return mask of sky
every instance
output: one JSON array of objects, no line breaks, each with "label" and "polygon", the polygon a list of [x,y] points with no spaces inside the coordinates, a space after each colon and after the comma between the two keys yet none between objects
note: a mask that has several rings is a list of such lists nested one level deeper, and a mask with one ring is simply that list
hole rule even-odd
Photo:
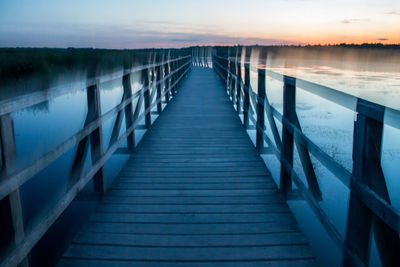
[{"label": "sky", "polygon": [[257,44],[261,45],[304,44],[369,43],[391,43],[400,44],[400,0],[240,0],[82,0],[0,0],[0,47],[66,47],[125,48],[181,47],[195,45],[212,45]]}]

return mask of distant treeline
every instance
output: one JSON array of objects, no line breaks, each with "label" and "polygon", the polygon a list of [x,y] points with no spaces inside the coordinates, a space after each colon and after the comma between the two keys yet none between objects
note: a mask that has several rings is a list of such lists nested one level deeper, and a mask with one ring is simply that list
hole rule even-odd
[{"label": "distant treeline", "polygon": [[[341,43],[341,44],[330,45],[326,45],[325,46],[332,47],[342,47],[359,48],[371,48],[390,49],[400,49],[400,44],[391,44],[373,43],[354,44]],[[317,45],[320,46],[324,46],[324,45]]]},{"label": "distant treeline", "polygon": [[[192,47],[180,49],[154,49],[122,50],[79,48],[56,49],[52,48],[0,48],[0,98],[27,93],[38,88],[46,89],[62,74],[86,73],[90,76],[110,72],[114,70],[140,65],[149,60],[151,55],[155,54],[174,57],[184,55],[190,55]],[[348,67],[349,64],[341,63],[355,60],[361,62],[383,62],[380,67],[382,71],[398,71],[400,59],[400,45],[366,44],[361,45],[351,44],[292,46],[250,46],[246,47],[238,46],[215,46],[217,54],[224,56],[235,56],[238,51],[243,55],[246,51],[252,51],[261,56],[266,54],[271,60],[284,58],[286,66],[302,64],[303,61],[308,64],[314,60],[318,65],[321,60],[336,62],[336,67]],[[365,70],[369,70],[370,64],[365,64]]]},{"label": "distant treeline", "polygon": [[[150,55],[154,55],[154,53],[167,54],[168,50],[157,49],[125,50],[92,49],[88,48],[77,49],[73,48],[64,49],[44,48],[0,48],[0,79],[2,83],[15,81],[28,76],[39,75],[44,78],[53,76],[59,73],[72,70],[85,70],[93,74],[100,70],[111,70],[117,68],[128,68],[133,65],[139,65],[148,60]],[[174,49],[170,51],[171,56],[178,56],[182,54],[190,54],[190,50],[186,49]]]},{"label": "distant treeline", "polygon": [[280,46],[231,46],[222,46],[216,47],[216,53],[221,56],[225,56],[236,57],[237,55],[257,58],[262,61],[266,62],[269,67],[305,67],[313,65],[318,66],[325,66],[334,67],[340,69],[349,69],[363,71],[400,72],[400,45],[366,44],[357,45],[355,44],[339,44],[337,45]]},{"label": "distant treeline", "polygon": [[[333,52],[337,51],[339,53],[345,49],[350,49],[353,51],[358,51],[369,50],[373,51],[392,50],[397,50],[396,53],[398,53],[400,49],[400,44],[390,44],[374,43],[352,44],[343,43],[339,44],[315,45],[280,45],[264,46],[258,45],[244,46],[240,45],[232,46],[216,46],[217,54],[225,56],[229,53],[232,55],[236,52],[238,47],[243,49],[243,54],[246,47],[248,52],[252,50],[252,49],[256,49],[263,52],[262,55],[269,51],[272,52],[280,50],[293,51],[301,51],[301,50],[309,52],[322,51],[328,51]],[[242,49],[240,49],[240,53],[242,53]]]}]

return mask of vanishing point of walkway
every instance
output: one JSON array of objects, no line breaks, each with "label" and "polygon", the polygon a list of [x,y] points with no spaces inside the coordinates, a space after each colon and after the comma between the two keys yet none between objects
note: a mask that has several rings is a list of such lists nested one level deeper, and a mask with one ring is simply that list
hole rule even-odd
[{"label": "vanishing point of walkway", "polygon": [[280,194],[262,160],[258,155],[228,98],[222,85],[212,69],[194,68],[181,85],[177,94],[147,133],[109,190],[104,196],[91,220],[77,235],[60,262],[60,266],[214,266],[312,266],[316,264],[315,257],[284,200]]}]

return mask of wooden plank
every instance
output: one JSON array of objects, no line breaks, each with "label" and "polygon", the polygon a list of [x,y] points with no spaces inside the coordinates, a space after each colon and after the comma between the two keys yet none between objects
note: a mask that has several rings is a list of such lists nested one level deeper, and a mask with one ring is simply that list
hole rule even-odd
[{"label": "wooden plank", "polygon": [[249,204],[241,204],[237,203],[233,204],[216,204],[202,205],[200,204],[196,205],[192,204],[184,205],[178,205],[168,204],[162,205],[120,204],[111,204],[103,203],[96,209],[100,212],[137,213],[145,212],[152,213],[158,213],[163,212],[167,213],[172,212],[183,213],[187,212],[200,213],[208,212],[211,213],[238,212],[279,212],[288,213],[289,211],[288,207],[283,203],[275,203]]},{"label": "wooden plank", "polygon": [[163,172],[167,174],[171,172],[174,173],[178,172],[181,173],[194,172],[198,173],[209,172],[228,172],[226,173],[235,172],[250,172],[249,175],[250,177],[252,173],[260,173],[266,175],[268,174],[264,166],[216,166],[210,164],[200,167],[196,166],[187,166],[183,164],[179,166],[154,166],[153,171],[147,167],[142,165],[136,166],[128,165],[125,170],[128,172],[131,171],[136,171],[139,173],[155,172],[153,173]]},{"label": "wooden plank", "polygon": [[295,224],[290,222],[284,223],[283,222],[279,223],[274,222],[266,223],[230,223],[226,224],[212,223],[205,223],[197,224],[187,223],[169,224],[157,223],[153,224],[147,223],[116,223],[90,222],[84,228],[85,232],[106,233],[145,234],[184,235],[209,235],[213,234],[215,235],[238,234],[257,234],[281,232],[298,232],[300,228]]},{"label": "wooden plank", "polygon": [[114,259],[129,260],[175,260],[179,261],[186,260],[186,261],[201,260],[206,255],[209,260],[254,260],[299,259],[303,258],[308,259],[313,257],[312,253],[308,247],[304,245],[282,246],[248,247],[238,247],[198,248],[187,248],[183,247],[175,248],[156,248],[146,247],[112,246],[76,245],[71,246],[66,252],[65,257],[69,258],[106,259],[110,258]]},{"label": "wooden plank", "polygon": [[219,156],[195,157],[190,157],[190,155],[183,157],[180,155],[168,155],[168,157],[161,155],[142,155],[139,158],[138,155],[133,154],[131,159],[137,162],[149,162],[170,163],[178,162],[181,163],[212,163],[241,162],[253,162],[257,159],[256,156],[248,155],[250,156],[238,155],[232,155],[228,158],[223,157]]},{"label": "wooden plank", "polygon": [[262,167],[266,168],[264,164],[260,162],[249,161],[245,162],[231,161],[233,162],[213,162],[212,165],[208,162],[199,162],[195,163],[191,162],[176,162],[172,161],[165,162],[143,161],[139,161],[129,162],[129,167],[133,168],[141,166],[144,167],[152,167],[156,169],[174,168],[176,170],[183,168],[195,168],[193,167],[202,168],[212,168],[210,167],[217,168],[248,168],[253,167],[255,168]]},{"label": "wooden plank", "polygon": [[139,178],[132,179],[129,177],[122,177],[115,182],[117,184],[127,184],[125,185],[134,184],[193,184],[234,184],[232,185],[239,184],[257,184],[272,185],[275,183],[268,178],[262,177],[245,177],[241,178],[230,177],[226,178],[216,177],[199,177],[191,178],[187,177],[171,178],[166,179],[162,177],[150,178],[143,177]]},{"label": "wooden plank", "polygon": [[[97,247],[101,247],[104,261],[111,258],[123,261],[128,247],[133,251],[128,260],[134,263],[146,260],[146,263],[168,261],[232,262],[242,259],[253,264],[261,262],[270,263],[278,259],[269,257],[268,253],[272,253],[282,261],[290,258],[294,262],[300,259],[307,259],[307,263],[314,263],[314,256],[282,196],[278,191],[271,177],[243,129],[239,118],[227,99],[223,90],[211,69],[194,69],[188,81],[184,81],[182,89],[173,99],[146,134],[109,191],[103,198],[95,214],[75,239],[73,244],[65,254],[63,261],[75,257],[90,258],[89,263],[100,259],[96,253]],[[221,250],[214,255],[207,252],[214,249]],[[204,115],[204,119],[199,119],[199,114]],[[144,260],[137,257],[147,256]],[[185,249],[193,249],[186,253]],[[221,118],[214,115],[222,114]]]},{"label": "wooden plank", "polygon": [[223,190],[238,189],[275,189],[276,185],[273,183],[257,182],[259,183],[248,183],[244,182],[240,183],[222,183],[218,182],[198,183],[181,183],[183,182],[175,183],[170,182],[166,183],[148,183],[126,182],[119,182],[119,181],[112,185],[113,190],[132,189],[155,189],[153,190],[162,189],[166,189],[189,190],[202,190],[206,189],[215,190],[225,189]]},{"label": "wooden plank", "polygon": [[319,266],[315,259],[308,259],[286,260],[271,260],[265,261],[261,260],[253,261],[210,261],[206,262],[196,261],[185,262],[169,261],[142,261],[100,260],[72,259],[63,259],[59,264],[59,266],[80,267],[82,266],[87,267],[126,267],[134,265],[136,266],[169,267],[179,267],[188,265],[198,267],[213,267],[217,265],[223,267],[254,267],[258,266],[269,267],[308,267]]},{"label": "wooden plank", "polygon": [[109,195],[116,196],[258,196],[273,193],[277,191],[276,189],[258,189],[236,190],[207,190],[209,191],[203,190],[192,190],[188,191],[174,190],[136,190],[130,189],[132,190],[127,190],[123,191],[119,190],[110,190]]},{"label": "wooden plank", "polygon": [[[164,171],[150,173],[152,172],[145,173],[145,172],[139,173],[141,172],[126,171],[121,171],[121,176],[128,176],[132,178],[139,177],[162,177],[166,178],[171,177],[187,177],[191,178],[192,177],[245,177],[247,172],[248,171],[242,171],[222,172],[214,172],[212,171],[200,173],[200,172],[163,172]],[[262,177],[270,174],[265,171],[249,171],[248,176],[253,177]]]},{"label": "wooden plank", "polygon": [[219,224],[240,223],[268,223],[272,222],[295,223],[295,219],[284,215],[280,213],[254,213],[254,212],[221,214],[211,213],[182,214],[178,213],[170,214],[172,213],[163,213],[159,214],[155,213],[150,214],[146,213],[141,214],[139,213],[131,214],[133,213],[102,213],[98,212],[95,217],[90,220],[92,222],[129,223],[148,223],[177,224],[181,223],[184,224],[204,224],[215,223]]},{"label": "wooden plank", "polygon": [[173,235],[169,236],[157,235],[117,234],[104,233],[104,235],[100,235],[93,233],[84,233],[80,232],[77,236],[74,241],[75,244],[96,244],[113,245],[146,246],[154,246],[177,247],[181,246],[183,244],[188,247],[205,247],[228,246],[260,246],[283,245],[303,245],[307,243],[307,241],[303,234],[299,232],[279,233],[253,234],[246,234],[247,238],[243,238],[243,235],[224,235],[220,236],[208,235]]},{"label": "wooden plank", "polygon": [[117,196],[105,195],[102,199],[102,203],[117,204],[145,204],[143,205],[152,204],[177,204],[175,205],[184,204],[232,204],[251,204],[274,203],[284,203],[283,197],[276,191],[268,194],[257,196],[210,196],[206,197],[202,196],[137,196]]}]

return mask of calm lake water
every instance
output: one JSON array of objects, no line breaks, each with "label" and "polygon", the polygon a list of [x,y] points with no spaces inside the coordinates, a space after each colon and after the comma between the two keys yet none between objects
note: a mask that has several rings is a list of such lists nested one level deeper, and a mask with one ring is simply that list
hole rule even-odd
[{"label": "calm lake water", "polygon": [[[325,60],[307,59],[306,55],[298,56],[296,60],[281,51],[267,60],[267,69],[297,77],[337,89],[395,109],[400,109],[400,61],[392,59],[386,63],[381,61],[376,63],[357,59],[363,52],[358,52],[356,57],[344,63],[342,58],[332,56]],[[17,151],[17,166],[23,168],[58,145],[83,127],[87,111],[85,81],[82,75],[66,76],[59,80],[63,83],[81,79],[81,85],[72,87],[69,93],[44,103],[12,113],[14,119]],[[352,166],[352,151],[354,112],[334,103],[311,94],[299,88],[296,95],[298,116],[304,133],[327,153],[351,172]],[[76,148],[73,148],[20,188],[25,222],[28,228],[40,217],[51,209],[53,204],[66,192],[73,159]],[[97,202],[92,193],[92,185],[90,182],[83,191],[34,250],[31,257],[37,266],[53,265],[72,236],[87,219]],[[315,158],[311,157],[324,199],[320,204],[342,235],[345,237],[349,196],[349,190]],[[290,206],[318,255],[320,261],[323,266],[339,266],[341,262],[341,253],[329,238],[305,201],[290,201]],[[392,203],[396,208],[400,209],[400,180],[398,176],[400,163],[400,130],[389,126],[384,126],[382,164]],[[102,115],[120,103],[123,92],[121,79],[100,85]],[[267,95],[271,104],[282,113],[282,82],[267,78]],[[110,185],[128,158],[126,155],[114,155],[106,164],[107,185]],[[264,160],[278,183],[280,166],[274,156],[264,155]],[[115,117],[103,124],[104,149],[107,150]],[[300,178],[306,181],[298,155],[295,150],[295,169]],[[257,90],[257,72],[251,71],[251,82],[253,89]],[[374,247],[371,266],[380,266],[376,250]],[[141,87],[139,76],[132,78],[134,92]],[[91,163],[90,152],[86,158],[85,173],[89,170]],[[252,53],[252,65],[257,65],[257,50]],[[145,131],[136,131],[138,141],[143,135]],[[125,132],[125,122],[123,122],[121,132]],[[249,131],[250,136],[254,139],[254,131]],[[60,246],[52,245],[55,239]],[[281,128],[280,122],[276,120],[277,126]]]},{"label": "calm lake water", "polygon": [[[394,55],[390,55],[391,60],[364,61],[367,55],[373,60],[370,53],[357,52],[355,56],[343,58],[327,55],[320,60],[316,59],[305,60],[303,54],[300,60],[298,55],[293,58],[283,57],[278,53],[267,58],[267,69],[283,74],[320,84],[400,111],[400,50]],[[352,172],[352,153],[354,121],[356,117],[355,112],[333,102],[312,94],[298,87],[296,93],[296,109],[303,132],[308,137],[325,152],[348,170]],[[323,199],[319,204],[345,240],[349,197],[349,189],[313,156],[311,158],[322,194]],[[289,205],[293,211],[300,225],[307,235],[323,266],[340,266],[342,260],[340,251],[329,237],[306,201],[289,201]],[[383,137],[381,162],[392,205],[400,211],[400,181],[399,177],[400,165],[400,130],[385,124]],[[270,104],[282,113],[283,82],[267,77],[266,82],[266,91]],[[280,164],[274,155],[265,155],[263,157],[275,180],[279,185]],[[294,168],[298,176],[307,184],[296,147],[294,147]],[[372,238],[371,266],[381,266],[374,241]],[[251,74],[251,83],[253,90],[257,93],[257,74],[253,67]],[[250,65],[256,67],[258,62],[258,51],[253,51]],[[280,135],[282,126],[279,121],[275,119]],[[255,131],[249,131],[250,136],[255,140]],[[272,132],[267,130],[268,137],[273,140]],[[356,58],[365,56],[361,61]]]}]

